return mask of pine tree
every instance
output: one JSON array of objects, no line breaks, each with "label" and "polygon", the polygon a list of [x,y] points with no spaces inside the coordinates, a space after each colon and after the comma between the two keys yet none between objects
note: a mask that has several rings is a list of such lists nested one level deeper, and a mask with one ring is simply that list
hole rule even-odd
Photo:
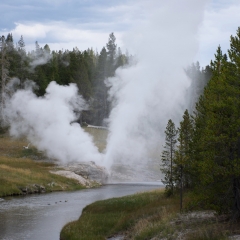
[{"label": "pine tree", "polygon": [[191,156],[190,150],[190,146],[192,142],[193,134],[193,120],[189,114],[188,110],[185,110],[183,117],[183,119],[180,123],[180,127],[178,129],[178,141],[179,143],[177,147],[177,151],[178,151],[181,158],[179,164],[176,160],[176,163],[181,166],[184,173],[182,174],[182,178],[181,182],[183,183],[184,188],[189,188],[191,185],[191,159],[190,154]]},{"label": "pine tree", "polygon": [[6,41],[5,39],[6,46],[8,51],[13,51],[14,49],[13,38],[12,33],[9,33],[7,36]]},{"label": "pine tree", "polygon": [[[223,89],[224,85],[226,61],[226,56],[222,54],[221,48],[218,47],[214,62],[211,62],[211,67],[213,72],[213,76],[210,80],[208,86],[206,87],[202,98],[200,104],[198,104],[196,109],[198,112],[195,119],[196,123],[196,127],[194,141],[195,151],[195,159],[196,169],[198,169],[198,179],[199,185],[196,186],[200,194],[199,195],[205,203],[217,206],[215,199],[215,194],[219,200],[222,199],[225,191],[224,187],[219,190],[219,181],[222,185],[227,182],[221,177],[219,175],[219,170],[218,166],[222,165],[227,153],[224,151],[225,137],[222,139],[223,121],[225,118],[222,114],[222,119],[220,119],[221,115],[219,115],[222,104],[223,95],[220,93],[224,93]],[[205,200],[207,196],[208,201]],[[222,164],[218,163],[222,162]]]},{"label": "pine tree", "polygon": [[115,38],[114,33],[112,33],[109,35],[109,39],[107,45],[106,43],[107,51],[107,76],[109,77],[113,77],[116,69],[115,62],[116,52],[117,46],[115,42],[116,40],[116,36]]},{"label": "pine tree", "polygon": [[103,47],[101,51],[98,59],[98,63],[96,67],[96,73],[94,81],[94,97],[93,106],[94,124],[99,125],[101,125],[104,119],[104,118],[108,117],[109,109],[109,104],[107,99],[107,95],[108,89],[105,83],[105,79],[107,78],[107,51],[105,47]]},{"label": "pine tree", "polygon": [[35,44],[35,58],[37,59],[41,57],[42,55],[42,48],[41,50],[39,43],[38,45],[38,41],[36,41]]},{"label": "pine tree", "polygon": [[230,49],[228,50],[228,54],[231,62],[229,68],[229,76],[230,80],[229,81],[233,89],[234,89],[233,94],[234,99],[233,100],[233,108],[232,117],[235,122],[235,125],[233,125],[233,133],[231,133],[232,141],[233,139],[232,145],[230,151],[230,159],[232,162],[237,164],[236,170],[233,174],[232,187],[233,188],[234,202],[233,210],[234,216],[240,218],[240,175],[239,171],[240,159],[240,26],[237,30],[237,33],[235,37],[231,36],[230,39]]},{"label": "pine tree", "polygon": [[52,57],[49,62],[50,74],[49,79],[50,77],[50,81],[55,81],[59,84],[61,84],[59,76],[59,70],[58,59],[58,55],[54,50],[52,53]]},{"label": "pine tree", "polygon": [[9,69],[8,71],[9,66],[9,62],[7,54],[7,50],[6,41],[4,36],[3,35],[0,39],[0,45],[1,57],[0,61],[1,67],[1,94],[0,105],[1,103],[0,110],[0,121],[1,125],[0,127],[3,127],[4,113],[2,112],[4,112],[6,97],[6,85],[9,79]]},{"label": "pine tree", "polygon": [[[229,51],[230,61],[228,61],[226,54],[222,54],[221,48],[219,46],[215,55],[215,60],[211,62],[212,76],[196,108],[195,125],[195,130],[193,144],[195,163],[195,171],[197,168],[198,186],[195,184],[199,196],[203,202],[219,211],[227,212],[231,210],[234,203],[234,212],[235,216],[240,216],[239,185],[240,168],[239,147],[240,106],[239,89],[239,83],[240,51],[239,43],[240,33],[238,29],[236,38],[231,37],[231,48]],[[231,197],[234,192],[234,198]],[[233,56],[236,56],[235,61]]]},{"label": "pine tree", "polygon": [[23,88],[24,82],[29,76],[28,77],[29,59],[27,56],[25,48],[25,43],[23,39],[23,36],[21,36],[19,42],[18,40],[17,49],[17,54],[16,58],[17,62],[17,67],[16,76],[19,78],[20,82],[20,88]]},{"label": "pine tree", "polygon": [[89,81],[91,82],[91,86],[93,87],[95,75],[96,73],[97,62],[97,58],[93,50],[92,49],[88,49],[83,52],[83,58],[85,66],[88,72]]},{"label": "pine tree", "polygon": [[23,37],[21,34],[20,40],[18,42],[18,49],[25,51],[25,43],[23,39]]},{"label": "pine tree", "polygon": [[174,160],[176,148],[177,136],[177,131],[175,127],[175,125],[171,119],[170,119],[166,127],[165,134],[165,142],[164,149],[162,152],[161,161],[162,161],[160,170],[161,170],[164,175],[164,180],[161,181],[166,185],[166,192],[169,196],[173,194],[174,188],[174,178],[173,176]]},{"label": "pine tree", "polygon": [[69,84],[71,76],[70,69],[70,52],[67,50],[63,52],[61,51],[59,51],[57,57],[58,62],[59,80],[59,84],[61,84],[65,85]]},{"label": "pine tree", "polygon": [[189,114],[188,110],[185,110],[183,117],[183,119],[180,123],[180,127],[178,129],[178,142],[177,149],[175,153],[174,164],[174,178],[176,182],[176,184],[180,191],[180,209],[182,209],[182,199],[183,191],[184,187],[189,189],[192,183],[192,175],[192,171],[191,167],[192,163],[191,155],[190,146],[192,142],[193,132],[193,120]]}]

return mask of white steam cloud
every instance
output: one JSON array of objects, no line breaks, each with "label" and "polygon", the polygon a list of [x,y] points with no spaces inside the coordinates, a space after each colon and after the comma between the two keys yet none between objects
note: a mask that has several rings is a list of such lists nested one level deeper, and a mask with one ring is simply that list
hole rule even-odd
[{"label": "white steam cloud", "polygon": [[130,33],[126,37],[127,45],[138,57],[138,63],[130,68],[118,69],[116,76],[107,82],[112,86],[110,93],[110,97],[114,98],[115,105],[111,113],[109,121],[110,125],[110,134],[108,140],[105,160],[107,164],[121,163],[122,162],[136,168],[140,165],[146,163],[148,159],[155,155],[159,154],[158,149],[162,147],[162,140],[164,140],[164,132],[168,119],[172,118],[177,123],[182,115],[187,105],[185,97],[185,93],[190,84],[189,80],[184,72],[184,68],[191,64],[198,49],[197,35],[199,26],[203,18],[205,1],[193,1],[189,0],[179,1],[176,0],[172,1],[151,1],[145,2],[144,7],[149,10],[149,15],[145,23],[137,27]]},{"label": "white steam cloud", "polygon": [[162,146],[162,142],[167,121],[171,118],[175,121],[179,121],[187,105],[185,94],[190,83],[184,72],[184,68],[193,61],[198,49],[198,28],[202,21],[206,0],[185,0],[181,1],[175,0],[166,1],[162,0],[145,0],[140,2],[146,11],[141,26],[136,26],[125,36],[125,45],[131,52],[137,56],[137,63],[129,67],[117,70],[116,77],[109,79],[107,83],[111,85],[109,96],[113,99],[114,104],[109,120],[109,135],[105,155],[100,154],[94,145],[91,137],[77,124],[69,124],[77,118],[74,110],[82,111],[86,106],[82,98],[77,95],[77,88],[73,83],[69,86],[60,86],[53,82],[47,87],[45,97],[38,98],[30,89],[17,91],[10,100],[7,109],[7,115],[11,125],[10,131],[12,135],[17,136],[26,135],[31,142],[41,150],[47,151],[48,156],[56,158],[63,162],[72,161],[94,161],[98,164],[111,168],[112,164],[121,163],[130,165],[134,168],[139,165],[147,163],[147,159],[158,156]]},{"label": "white steam cloud", "polygon": [[40,56],[36,56],[39,54],[37,54],[34,52],[31,53],[31,56],[33,60],[30,62],[30,66],[33,71],[37,66],[46,64],[46,63],[50,61],[52,57],[52,54],[51,53],[44,50],[41,50],[41,54],[38,55]]},{"label": "white steam cloud", "polygon": [[37,97],[30,88],[23,90],[18,90],[9,101],[6,110],[6,114],[11,127],[10,130],[10,134],[17,137],[26,136],[31,143],[38,147],[39,150],[45,151],[49,157],[55,158],[63,162],[80,161],[95,161],[96,163],[101,165],[102,161],[102,157],[95,146],[93,144],[91,136],[86,133],[77,123],[72,123],[77,117],[75,113],[76,110],[80,111],[86,108],[86,105],[83,99],[78,94],[78,90],[76,85],[72,84],[69,86],[58,86],[55,82],[51,82],[47,88],[46,93],[44,97]]}]

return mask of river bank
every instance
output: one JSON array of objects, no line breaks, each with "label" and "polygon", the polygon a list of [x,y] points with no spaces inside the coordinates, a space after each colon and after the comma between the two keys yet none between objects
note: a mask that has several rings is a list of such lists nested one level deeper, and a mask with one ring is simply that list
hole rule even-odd
[{"label": "river bank", "polygon": [[[198,209],[191,212],[179,212],[179,200],[178,196],[169,198],[165,196],[162,189],[148,192],[140,193],[129,196],[119,198],[115,198],[102,201],[98,201],[84,208],[80,217],[77,221],[68,223],[62,230],[60,236],[60,240],[75,240],[79,239],[84,240],[117,240],[132,239],[143,240],[147,239],[152,240],[211,240],[239,239],[240,231],[239,223],[230,222],[228,216],[218,215],[214,212],[210,210],[204,210]],[[189,196],[185,196],[184,205],[190,200]]]},{"label": "river bank", "polygon": [[116,185],[106,185],[96,188],[83,189],[79,191],[63,191],[44,194],[35,194],[12,197],[7,197],[2,200],[0,198],[0,239],[37,240],[60,240],[60,232],[64,225],[71,221],[78,220],[83,208],[96,201],[100,200],[129,195],[139,192],[158,188],[160,186],[145,184],[146,185],[136,184],[118,184]]},{"label": "river bank", "polygon": [[[66,191],[77,190],[85,188],[94,187],[101,185],[101,182],[94,179],[84,177],[75,173],[73,167],[70,170],[69,166],[59,166],[55,160],[46,157],[43,152],[39,152],[34,146],[29,146],[25,139],[13,139],[6,135],[0,135],[0,182],[1,180],[0,189],[0,197],[15,195],[21,195],[37,193],[42,193],[56,191]],[[83,164],[82,171],[85,175],[89,175],[85,169],[89,169],[93,171],[92,169],[99,169],[93,165],[91,169],[85,164]],[[75,171],[78,171],[77,167],[75,167]],[[96,170],[95,175],[96,177]]]}]

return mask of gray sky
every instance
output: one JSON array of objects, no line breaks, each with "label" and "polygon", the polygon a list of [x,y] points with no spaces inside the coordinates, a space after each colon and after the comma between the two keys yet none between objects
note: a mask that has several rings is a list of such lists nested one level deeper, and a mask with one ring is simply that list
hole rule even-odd
[{"label": "gray sky", "polygon": [[[46,0],[38,1],[34,0],[1,0],[0,5],[0,16],[1,14],[0,28],[1,34],[12,33],[16,43],[22,34],[28,51],[35,48],[35,40],[43,47],[46,43],[50,46],[51,50],[71,49],[77,46],[81,51],[90,48],[101,50],[108,40],[109,33],[114,32],[117,39],[117,44],[124,49],[129,49],[124,40],[133,27],[143,24],[155,9],[156,0],[111,0]],[[201,66],[208,64],[213,57],[218,45],[221,44],[224,53],[229,46],[229,39],[230,35],[235,35],[237,29],[240,24],[240,0],[211,0],[207,5],[205,9],[204,18],[199,30],[198,41],[199,39],[199,50],[196,59],[200,61]],[[184,10],[188,11],[187,5]],[[156,29],[156,31],[161,31],[161,29]]]}]

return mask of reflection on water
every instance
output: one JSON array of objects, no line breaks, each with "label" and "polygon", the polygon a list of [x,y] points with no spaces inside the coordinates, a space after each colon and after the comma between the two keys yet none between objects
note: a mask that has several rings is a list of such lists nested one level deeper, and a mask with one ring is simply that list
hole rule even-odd
[{"label": "reflection on water", "polygon": [[61,229],[66,223],[78,219],[83,208],[87,205],[95,201],[114,197],[118,197],[131,194],[142,191],[146,191],[162,187],[153,183],[144,185],[142,184],[120,184],[108,185],[95,189],[89,189],[72,192],[61,192],[36,195],[31,195],[23,197],[9,197],[4,199],[4,201],[0,201],[0,240],[58,240]]}]

